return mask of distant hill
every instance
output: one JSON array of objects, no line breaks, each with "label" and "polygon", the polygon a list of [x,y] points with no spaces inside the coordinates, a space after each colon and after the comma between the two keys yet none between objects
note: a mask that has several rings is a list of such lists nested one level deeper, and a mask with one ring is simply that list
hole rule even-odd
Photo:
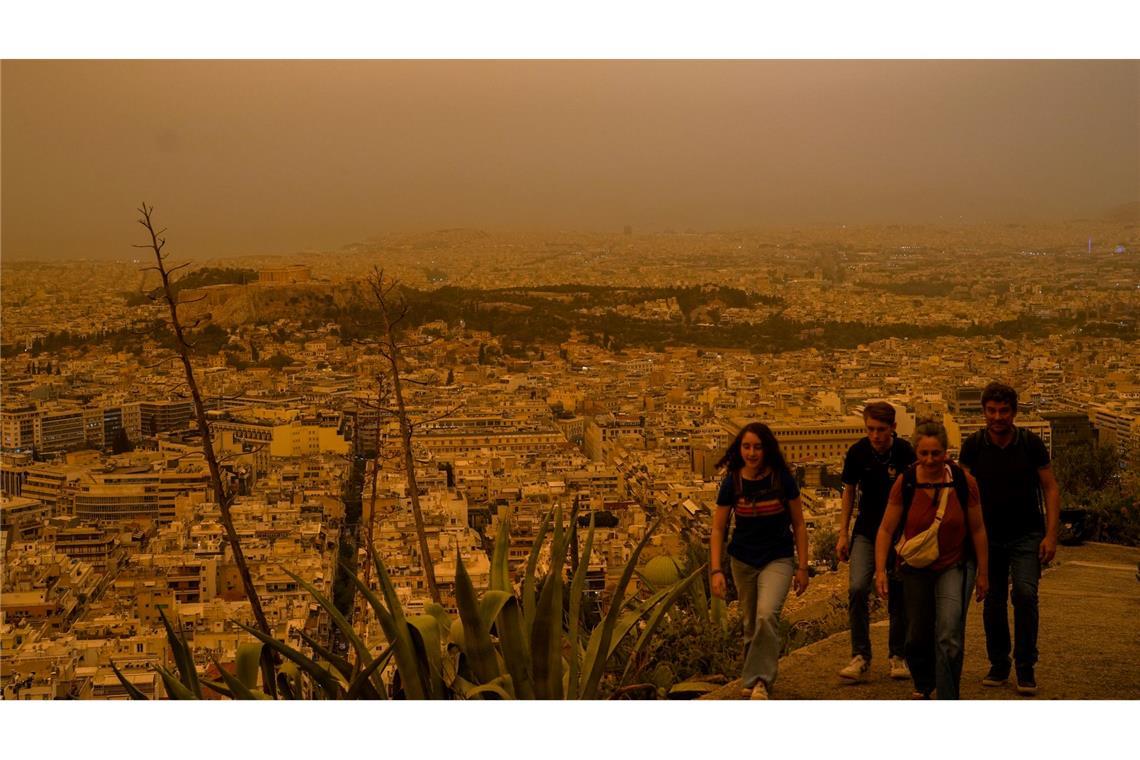
[{"label": "distant hill", "polygon": [[1138,200],[1118,206],[1107,211],[1103,216],[1104,220],[1120,223],[1140,223],[1140,200]]}]

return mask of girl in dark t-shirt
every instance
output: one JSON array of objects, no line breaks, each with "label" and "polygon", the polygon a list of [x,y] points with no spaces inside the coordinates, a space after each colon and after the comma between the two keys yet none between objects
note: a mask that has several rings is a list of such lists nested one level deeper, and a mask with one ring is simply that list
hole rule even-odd
[{"label": "girl in dark t-shirt", "polygon": [[710,587],[715,596],[724,598],[726,590],[722,556],[730,518],[735,516],[735,528],[728,546],[731,571],[738,592],[747,648],[742,671],[742,694],[753,699],[766,699],[776,677],[780,647],[779,614],[791,585],[799,596],[808,586],[807,558],[808,540],[798,490],[770,428],[755,421],[742,429],[717,465],[727,470],[717,500],[710,545]]}]

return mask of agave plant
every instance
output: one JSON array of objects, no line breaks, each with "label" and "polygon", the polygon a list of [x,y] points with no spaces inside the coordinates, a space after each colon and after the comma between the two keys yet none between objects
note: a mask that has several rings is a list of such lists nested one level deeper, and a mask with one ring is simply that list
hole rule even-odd
[{"label": "agave plant", "polygon": [[[174,627],[161,607],[158,611],[166,633],[175,668],[174,672],[161,665],[154,665],[155,670],[160,674],[167,693],[171,699],[186,700],[202,700],[202,684],[222,695],[237,699],[271,699],[269,695],[257,688],[258,676],[263,646],[259,643],[244,643],[238,646],[236,657],[236,675],[228,673],[216,659],[213,660],[223,682],[199,679],[191,650],[180,627]],[[130,698],[144,700],[148,698],[124,676],[112,659],[111,668],[122,684]]]},{"label": "agave plant", "polygon": [[[390,634],[385,618],[400,605],[377,553],[373,553],[377,577],[387,605],[358,582],[358,587],[376,612],[396,653],[396,666],[407,697],[420,696],[407,686],[414,682],[429,698],[451,694],[462,698],[595,699],[600,695],[603,676],[623,641],[631,640],[630,660],[641,654],[672,604],[693,585],[703,568],[642,600],[627,597],[640,555],[661,521],[654,523],[631,554],[616,587],[605,617],[589,632],[582,630],[580,619],[587,571],[595,532],[592,518],[583,549],[567,587],[562,571],[577,528],[576,512],[571,513],[568,530],[564,527],[560,507],[542,523],[532,545],[518,595],[511,581],[507,558],[510,518],[501,521],[492,556],[490,587],[480,596],[474,588],[460,556],[456,560],[456,601],[460,619],[453,621],[436,604],[408,623],[409,641],[404,640],[397,625]],[[551,540],[550,569],[538,590],[537,564],[548,534]]]},{"label": "agave plant", "polygon": [[[604,618],[588,632],[582,629],[581,614],[587,571],[595,534],[592,517],[581,556],[567,586],[563,569],[577,529],[576,510],[571,513],[568,529],[564,527],[562,509],[556,508],[542,523],[532,545],[518,593],[514,588],[508,565],[510,517],[501,522],[492,554],[490,587],[479,595],[459,555],[456,568],[456,600],[459,617],[454,620],[439,604],[429,604],[422,615],[407,616],[378,552],[371,552],[379,594],[353,573],[351,579],[377,618],[388,645],[375,655],[329,598],[302,578],[289,573],[327,612],[354,652],[352,661],[334,653],[301,631],[299,635],[312,651],[310,656],[248,625],[237,623],[259,642],[240,654],[236,677],[220,668],[222,683],[204,681],[207,687],[232,698],[268,698],[257,686],[257,660],[264,644],[286,661],[277,674],[278,696],[296,698],[307,695],[329,699],[385,699],[391,694],[410,699],[599,699],[604,676],[623,641],[629,641],[627,663],[617,683],[621,684],[676,600],[691,590],[703,567],[642,599],[628,596],[640,555],[661,521],[653,523],[632,553],[620,577]],[[178,673],[156,666],[172,698],[201,699],[201,687],[186,639],[162,616]],[[550,538],[550,568],[544,579],[537,578],[538,561],[549,534]],[[133,698],[143,696],[114,668]],[[389,664],[394,672],[390,684],[384,677]]]}]

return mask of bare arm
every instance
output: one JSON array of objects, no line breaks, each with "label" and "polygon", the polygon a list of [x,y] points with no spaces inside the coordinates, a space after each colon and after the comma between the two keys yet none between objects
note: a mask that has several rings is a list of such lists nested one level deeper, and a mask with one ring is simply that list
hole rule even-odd
[{"label": "bare arm", "polygon": [[840,521],[837,530],[838,534],[836,548],[838,559],[845,562],[849,559],[850,544],[849,535],[849,524],[853,510],[856,487],[851,484],[844,484],[842,496]]},{"label": "bare arm", "polygon": [[803,514],[801,499],[798,497],[789,501],[788,506],[795,541],[797,558],[797,567],[793,581],[793,586],[798,597],[806,591],[809,582],[808,567],[808,538],[805,520]]},{"label": "bare arm", "polygon": [[1046,533],[1039,550],[1039,559],[1045,563],[1052,561],[1056,552],[1060,515],[1060,489],[1049,465],[1038,469],[1039,477],[1044,497],[1046,513],[1045,518]]},{"label": "bare arm", "polygon": [[719,506],[714,507],[710,545],[709,567],[710,571],[710,587],[713,595],[723,598],[726,592],[726,583],[721,562],[724,550],[724,535],[728,525],[731,507]]}]

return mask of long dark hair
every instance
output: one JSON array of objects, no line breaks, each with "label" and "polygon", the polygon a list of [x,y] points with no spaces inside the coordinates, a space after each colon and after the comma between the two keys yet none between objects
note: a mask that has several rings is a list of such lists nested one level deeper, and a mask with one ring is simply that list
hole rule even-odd
[{"label": "long dark hair", "polygon": [[742,438],[748,433],[752,433],[759,438],[763,455],[763,465],[771,470],[777,483],[781,474],[789,473],[789,469],[780,449],[776,438],[768,426],[760,422],[751,422],[742,428],[727,449],[724,455],[716,464],[717,469],[725,467],[729,475],[737,473],[744,467],[744,460],[741,451]]}]

